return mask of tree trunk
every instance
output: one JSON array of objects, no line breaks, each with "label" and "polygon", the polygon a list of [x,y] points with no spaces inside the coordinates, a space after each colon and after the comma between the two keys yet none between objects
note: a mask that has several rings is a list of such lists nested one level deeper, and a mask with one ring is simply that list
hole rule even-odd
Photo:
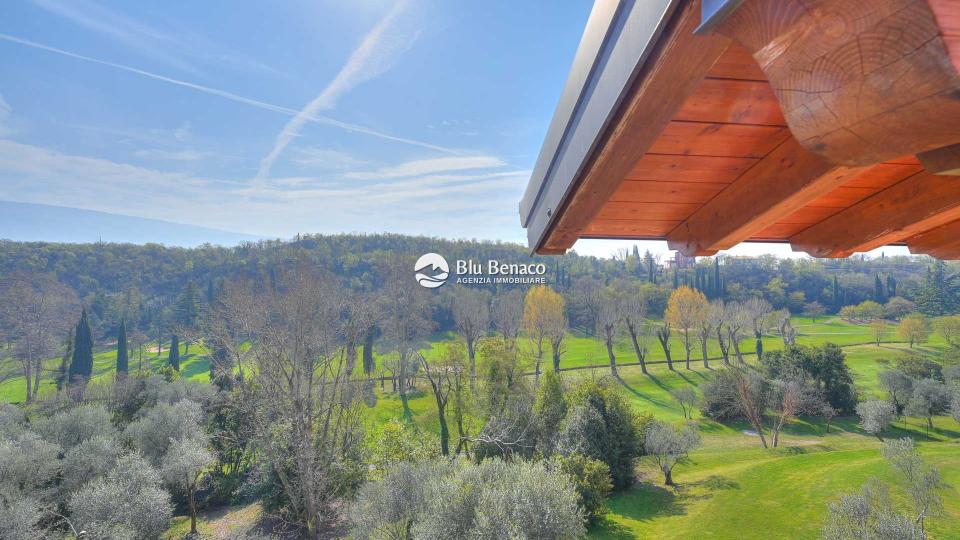
[{"label": "tree trunk", "polygon": [[742,353],[739,346],[739,342],[735,337],[732,341],[732,345],[734,349],[738,362],[741,366],[745,365],[745,361]]},{"label": "tree trunk", "polygon": [[689,336],[689,332],[687,329],[684,333],[685,358],[685,366],[687,370],[691,370],[690,363],[690,355],[692,347],[691,346]]},{"label": "tree trunk", "polygon": [[722,329],[718,325],[717,330],[717,336],[718,342],[721,352],[725,366],[730,367],[729,356],[729,344],[724,341]]},{"label": "tree trunk", "polygon": [[637,338],[636,333],[632,325],[629,325],[628,328],[638,361],[640,364],[641,369],[643,374],[647,375],[648,373],[647,368],[645,364],[645,355],[641,349],[638,342]]},{"label": "tree trunk", "polygon": [[191,521],[191,534],[196,535],[197,533],[197,514],[195,496],[195,489],[193,485],[191,485],[188,490],[189,494],[188,499]]},{"label": "tree trunk", "polygon": [[671,352],[669,346],[669,337],[665,340],[661,338],[658,338],[661,343],[665,356],[668,367],[669,370],[674,371],[674,367],[672,361]]},{"label": "tree trunk", "polygon": [[475,353],[474,342],[472,338],[466,339],[468,351],[469,362],[470,378],[470,386],[471,390],[475,390],[476,386],[475,358]]},{"label": "tree trunk", "polygon": [[441,452],[443,456],[449,456],[449,431],[444,411],[438,397],[437,401],[438,409],[438,419],[440,426],[440,434]]},{"label": "tree trunk", "polygon": [[616,360],[613,348],[612,340],[608,338],[606,341],[606,347],[608,354],[610,365],[611,375],[618,378],[618,373],[617,369]]},{"label": "tree trunk", "polygon": [[665,485],[670,486],[675,486],[675,484],[672,478],[672,469],[668,469],[663,471],[664,472],[665,482],[664,480]]},{"label": "tree trunk", "polygon": [[708,338],[706,334],[701,341],[701,349],[703,365],[704,369],[709,369],[709,363],[707,345],[707,340]]},{"label": "tree trunk", "polygon": [[555,374],[560,372],[560,356],[558,347],[554,347],[552,354],[554,370]]}]

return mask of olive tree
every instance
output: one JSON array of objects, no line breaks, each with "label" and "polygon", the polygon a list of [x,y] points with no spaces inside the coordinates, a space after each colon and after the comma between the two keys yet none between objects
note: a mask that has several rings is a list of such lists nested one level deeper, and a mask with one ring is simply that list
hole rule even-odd
[{"label": "olive tree", "polygon": [[880,384],[887,392],[891,401],[895,408],[897,415],[902,414],[904,409],[912,394],[914,381],[901,370],[896,369],[879,372],[878,376]]},{"label": "olive tree", "polygon": [[860,424],[866,433],[873,435],[882,441],[882,432],[889,427],[896,415],[896,408],[891,402],[883,400],[871,400],[857,404],[856,411],[860,418]]},{"label": "olive tree", "polygon": [[215,457],[209,449],[206,438],[194,436],[174,441],[165,455],[162,463],[161,474],[168,484],[186,492],[191,521],[191,534],[197,534],[197,519],[196,490],[202,478],[206,468],[214,461]]},{"label": "olive tree", "polygon": [[117,432],[111,421],[111,413],[99,405],[80,405],[55,414],[51,416],[38,418],[33,424],[33,429],[45,439],[58,445],[65,450],[72,448],[88,440],[98,436],[112,437]]},{"label": "olive tree", "polygon": [[921,534],[924,534],[925,521],[927,517],[939,514],[943,508],[942,499],[940,491],[948,486],[942,481],[939,470],[935,466],[927,465],[916,451],[913,440],[908,437],[886,442],[881,448],[881,453],[886,460],[899,474],[906,484],[905,488],[910,497],[913,508],[914,522],[919,526]]},{"label": "olive tree", "polygon": [[363,485],[350,512],[353,537],[360,539],[381,538],[546,538],[566,539],[579,538],[585,533],[583,512],[578,507],[578,493],[565,473],[547,467],[545,463],[520,460],[508,462],[492,459],[476,464],[462,460],[449,461],[443,460],[414,463],[404,462],[395,465],[383,479]]},{"label": "olive tree", "polygon": [[90,481],[105,475],[115,466],[118,459],[122,453],[122,447],[116,437],[105,435],[98,435],[84,441],[66,452],[62,462],[63,468],[60,490],[65,494],[72,494],[85,484]]},{"label": "olive tree", "polygon": [[946,412],[950,404],[950,396],[946,386],[935,379],[921,379],[915,383],[911,397],[906,406],[906,413],[912,416],[926,418],[928,429],[933,429],[932,417]]},{"label": "olive tree", "polygon": [[186,439],[196,436],[202,431],[203,413],[199,404],[189,400],[182,400],[174,404],[160,403],[148,410],[145,416],[130,424],[124,432],[124,436],[147,458],[158,468],[168,450],[175,441]]},{"label": "olive tree", "polygon": [[701,441],[699,434],[695,426],[688,425],[678,428],[660,421],[652,421],[646,426],[644,447],[647,454],[651,455],[664,475],[664,484],[670,486],[675,486],[673,479],[673,471],[676,465],[685,461],[690,451],[700,445]]},{"label": "olive tree", "polygon": [[112,470],[104,477],[88,483],[71,497],[68,505],[75,528],[79,531],[86,531],[87,537],[121,539],[147,539],[156,538],[167,529],[173,512],[173,506],[168,492],[164,489],[160,473],[139,453],[123,455]]},{"label": "olive tree", "polygon": [[918,525],[908,516],[898,512],[894,509],[890,499],[888,487],[874,478],[862,486],[859,493],[844,494],[838,500],[828,504],[828,517],[822,533],[825,540],[844,540],[859,539],[882,540],[922,540],[926,538]]},{"label": "olive tree", "polygon": [[689,386],[685,386],[669,391],[674,400],[680,405],[685,419],[692,419],[693,407],[697,401],[697,395],[695,390]]}]

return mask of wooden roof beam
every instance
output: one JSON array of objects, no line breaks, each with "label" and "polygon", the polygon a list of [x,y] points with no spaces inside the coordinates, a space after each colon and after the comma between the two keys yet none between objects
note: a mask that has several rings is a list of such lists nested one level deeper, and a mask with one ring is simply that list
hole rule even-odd
[{"label": "wooden roof beam", "polygon": [[924,171],[912,176],[794,235],[790,240],[794,251],[803,251],[815,257],[846,257],[856,252],[864,252],[887,244],[899,242],[928,230],[944,225],[960,218],[960,182],[948,181]]},{"label": "wooden roof beam", "polygon": [[926,254],[941,258],[956,258],[960,253],[960,219],[921,233],[906,239],[906,243],[911,253],[916,254]]},{"label": "wooden roof beam", "polygon": [[666,236],[669,247],[688,256],[710,256],[720,250],[728,249],[758,233],[779,220],[838,187],[860,174],[865,168],[833,165],[825,159],[807,150],[792,136],[749,169],[737,180],[700,208]]},{"label": "wooden roof beam", "polygon": [[586,230],[603,205],[609,200],[639,158],[645,154],[687,99],[699,86],[705,75],[730,44],[730,39],[719,35],[700,37],[693,34],[700,21],[700,2],[694,1],[680,6],[656,51],[650,56],[650,62],[636,80],[636,88],[629,93],[630,99],[621,108],[622,113],[615,119],[605,140],[590,161],[573,195],[562,210],[559,218],[547,233],[545,241],[535,249],[539,253],[561,253],[570,248]]},{"label": "wooden roof beam", "polygon": [[740,0],[723,2],[732,6],[711,19],[705,28],[737,40],[750,51],[770,81],[793,135],[809,150],[841,165],[867,165],[960,143],[960,31],[960,13],[955,0]]}]

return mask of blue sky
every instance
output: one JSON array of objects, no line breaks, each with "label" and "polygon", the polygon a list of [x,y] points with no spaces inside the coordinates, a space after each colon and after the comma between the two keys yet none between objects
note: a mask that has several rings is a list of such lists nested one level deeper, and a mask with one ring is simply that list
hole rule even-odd
[{"label": "blue sky", "polygon": [[209,226],[259,235],[289,237],[299,232],[380,231],[523,241],[516,210],[589,12],[589,2],[550,3],[524,2],[383,1],[375,0],[244,3],[221,1],[187,2],[104,2],[89,0],[9,0],[0,27],[0,199],[60,205]]},{"label": "blue sky", "polygon": [[[541,2],[422,0],[386,0],[247,2],[208,0],[201,2],[107,2],[96,0],[6,0],[0,27],[0,199],[65,206],[192,224],[263,236],[289,238],[299,232],[386,232],[526,242],[516,211],[592,5],[586,1]],[[623,242],[581,241],[578,252],[602,255],[614,252]],[[772,251],[789,256],[789,248],[753,246],[737,249],[738,254]],[[644,247],[664,252],[664,243],[644,243]]]}]

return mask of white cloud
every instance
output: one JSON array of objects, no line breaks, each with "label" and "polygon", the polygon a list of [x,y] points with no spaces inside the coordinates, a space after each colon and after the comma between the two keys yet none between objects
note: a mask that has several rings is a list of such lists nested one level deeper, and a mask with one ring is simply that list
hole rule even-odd
[{"label": "white cloud", "polygon": [[173,150],[151,149],[141,149],[134,152],[135,156],[145,159],[163,161],[180,161],[184,162],[197,161],[208,158],[212,155],[207,152],[201,152],[193,150]]},{"label": "white cloud", "polygon": [[346,173],[345,177],[360,180],[376,180],[400,178],[451,171],[485,169],[498,168],[507,165],[498,158],[490,156],[450,156],[444,157],[409,161],[397,165],[381,168],[375,171]]},{"label": "white cloud", "polygon": [[305,124],[322,111],[332,109],[340,97],[357,85],[380,75],[389,69],[403,53],[411,47],[417,36],[416,32],[397,32],[393,27],[395,20],[404,7],[406,2],[399,1],[363,39],[331,82],[311,101],[288,122],[278,135],[271,150],[261,161],[257,175],[258,182],[269,178],[274,163],[285,149],[300,133]]},{"label": "white cloud", "polygon": [[[226,91],[173,78],[125,65],[91,57],[49,46],[7,34],[0,33],[0,40],[6,41],[91,63],[98,64],[207,94],[253,107],[289,116],[296,116],[303,113],[293,109],[246,97]],[[457,154],[455,150],[417,140],[391,135],[356,124],[345,122],[324,115],[312,114],[305,118],[311,122],[336,127],[348,132],[363,134],[383,139],[452,154]]]},{"label": "white cloud", "polygon": [[238,179],[201,177],[120,163],[98,158],[73,155],[8,140],[0,140],[0,199],[49,204],[173,221],[266,236],[289,237],[298,232],[391,232],[413,234],[441,234],[448,237],[472,237],[496,240],[520,238],[515,206],[530,171],[504,171],[458,174],[430,174],[391,181],[359,183],[351,179],[330,179],[307,176],[273,179],[259,186]]},{"label": "white cloud", "polygon": [[291,160],[296,164],[305,168],[313,168],[323,170],[342,170],[365,164],[365,161],[357,158],[351,154],[339,150],[323,148],[310,147],[296,148],[295,156]]}]

